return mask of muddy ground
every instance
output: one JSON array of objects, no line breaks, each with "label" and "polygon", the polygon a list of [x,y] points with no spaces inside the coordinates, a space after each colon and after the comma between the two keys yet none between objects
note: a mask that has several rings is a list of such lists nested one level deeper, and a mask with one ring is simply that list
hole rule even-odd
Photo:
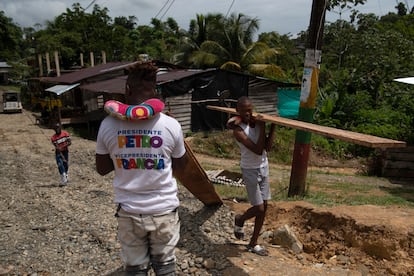
[{"label": "muddy ground", "polygon": [[[120,266],[119,245],[116,240],[116,222],[113,215],[111,176],[101,177],[94,170],[95,141],[74,137],[71,150],[70,187],[58,187],[59,179],[53,155],[53,149],[49,140],[54,131],[36,125],[31,112],[25,111],[21,114],[0,114],[0,227],[0,275],[108,275]],[[225,244],[217,247],[236,268],[240,268],[248,275],[414,275],[414,210],[409,208],[366,206],[317,207],[301,201],[271,202],[264,231],[272,231],[287,223],[304,245],[304,252],[299,254],[272,244],[269,239],[263,239],[270,252],[270,257],[262,257],[245,252],[234,254],[236,248],[241,248],[243,244]],[[332,177],[344,177],[357,183],[380,185],[394,185],[383,179],[353,176],[353,170],[342,169],[348,176],[329,175],[325,172],[311,174],[315,181]],[[201,164],[217,164],[218,168],[232,167],[237,160],[218,160],[196,154]],[[228,199],[224,203],[237,212],[244,210],[249,205]],[[279,172],[277,165],[272,165],[271,174],[277,176]],[[230,267],[223,275],[233,275]]]}]

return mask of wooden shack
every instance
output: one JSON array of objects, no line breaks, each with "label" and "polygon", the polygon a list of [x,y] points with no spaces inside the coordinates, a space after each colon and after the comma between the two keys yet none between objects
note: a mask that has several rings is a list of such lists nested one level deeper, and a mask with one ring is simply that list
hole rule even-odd
[{"label": "wooden shack", "polygon": [[218,69],[211,69],[198,72],[188,77],[179,79],[173,82],[167,82],[160,84],[161,93],[166,103],[166,108],[176,116],[183,128],[184,132],[193,132],[214,130],[224,130],[228,115],[207,108],[208,105],[214,105],[228,107],[235,107],[238,98],[242,96],[249,96],[255,105],[256,111],[274,115],[277,114],[277,91],[278,87],[296,87],[298,84],[283,83],[246,74]]},{"label": "wooden shack", "polygon": [[[165,110],[171,112],[175,117],[181,123],[184,133],[224,129],[228,116],[220,112],[208,110],[206,105],[215,105],[229,107],[234,107],[238,98],[242,96],[249,96],[255,105],[256,111],[271,114],[277,114],[277,87],[297,87],[298,84],[283,83],[246,74],[218,69],[187,69],[166,62],[154,61],[160,69],[157,76],[157,82],[158,90],[166,105]],[[59,100],[60,119],[63,124],[80,123],[88,123],[92,121],[99,121],[106,115],[103,111],[104,102],[111,99],[123,101],[126,78],[125,70],[132,62],[111,62],[54,77],[39,78],[46,93],[48,90],[50,96]]]},{"label": "wooden shack", "polygon": [[[31,93],[32,102],[32,106],[41,109],[41,113],[45,116],[51,117],[46,121],[59,121],[63,124],[86,123],[93,121],[101,120],[105,114],[102,111],[104,98],[97,98],[95,94],[85,93],[80,87],[83,85],[113,78],[124,75],[124,69],[132,62],[108,62],[110,63],[101,64],[93,67],[85,68],[55,77],[42,77],[31,80],[30,85],[29,93]],[[114,95],[109,98],[117,97]]]}]

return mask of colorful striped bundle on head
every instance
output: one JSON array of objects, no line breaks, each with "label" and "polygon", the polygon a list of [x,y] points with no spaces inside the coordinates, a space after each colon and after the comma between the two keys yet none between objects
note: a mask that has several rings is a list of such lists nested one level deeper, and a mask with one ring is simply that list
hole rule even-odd
[{"label": "colorful striped bundle on head", "polygon": [[134,105],[130,105],[122,103],[118,101],[112,100],[107,101],[104,106],[104,110],[110,115],[121,120],[145,120],[150,118],[160,112],[164,109],[164,104],[161,100],[154,98],[147,100],[140,104]]}]

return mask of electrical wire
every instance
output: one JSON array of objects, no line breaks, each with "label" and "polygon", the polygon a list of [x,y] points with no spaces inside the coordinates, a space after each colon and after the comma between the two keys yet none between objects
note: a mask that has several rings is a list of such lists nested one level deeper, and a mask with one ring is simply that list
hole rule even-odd
[{"label": "electrical wire", "polygon": [[376,0],[378,1],[378,6],[381,16],[383,13],[382,6],[381,5],[381,1],[380,0]]},{"label": "electrical wire", "polygon": [[85,11],[93,5],[97,0],[92,0],[90,4],[84,9],[83,10]]},{"label": "electrical wire", "polygon": [[154,17],[155,18],[159,17],[158,16],[167,5],[170,1],[171,0],[167,0],[161,8]]},{"label": "electrical wire", "polygon": [[410,9],[409,4],[407,0],[405,0],[406,6],[409,13],[410,11]]},{"label": "electrical wire", "polygon": [[317,33],[316,42],[318,42],[321,36],[322,32],[323,24],[322,24],[325,17],[326,12],[328,3],[328,0],[325,0],[325,5],[324,9],[323,14],[321,17],[318,31]]},{"label": "electrical wire", "polygon": [[176,0],[172,0],[170,4],[163,14],[160,18],[160,20],[164,17],[171,7],[175,1]]},{"label": "electrical wire", "polygon": [[232,0],[232,2],[228,9],[226,14],[225,17],[228,17],[229,14],[231,9],[232,9],[232,7],[235,2],[235,0]]}]

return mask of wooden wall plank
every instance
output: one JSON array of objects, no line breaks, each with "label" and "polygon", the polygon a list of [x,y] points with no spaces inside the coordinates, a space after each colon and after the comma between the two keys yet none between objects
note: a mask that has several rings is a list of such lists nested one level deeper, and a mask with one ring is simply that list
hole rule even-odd
[{"label": "wooden wall plank", "polygon": [[[386,177],[398,179],[409,179],[414,180],[414,170],[404,169],[400,169],[396,168],[390,169],[391,168],[387,169],[383,172],[383,177]],[[414,183],[413,181],[410,183]]]},{"label": "wooden wall plank", "polygon": [[191,94],[187,93],[186,94],[175,96],[169,97],[165,99],[165,106],[164,111],[169,111],[177,120],[181,125],[184,134],[191,131],[191,104],[189,104],[191,101]]},{"label": "wooden wall plank", "polygon": [[402,169],[406,169],[413,170],[414,172],[414,162],[405,161],[395,160],[386,160],[384,163],[384,168],[387,169],[395,169],[393,168]]}]

